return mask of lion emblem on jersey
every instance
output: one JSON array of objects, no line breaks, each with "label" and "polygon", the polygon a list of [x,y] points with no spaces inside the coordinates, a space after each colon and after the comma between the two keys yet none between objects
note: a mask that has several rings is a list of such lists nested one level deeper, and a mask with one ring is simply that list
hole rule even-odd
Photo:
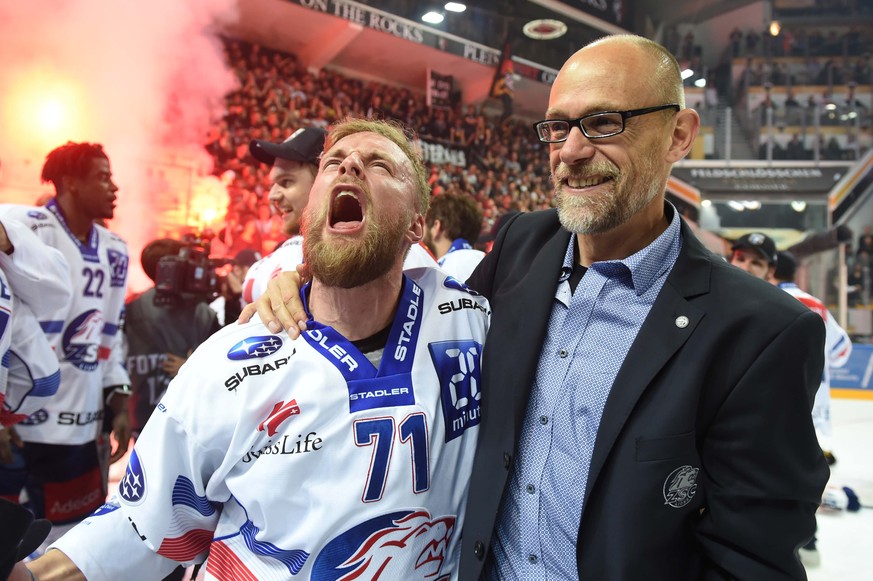
[{"label": "lion emblem on jersey", "polygon": [[433,517],[425,510],[392,513],[371,519],[352,528],[330,541],[320,553],[314,564],[311,580],[316,581],[350,581],[354,579],[382,580],[415,579],[442,581],[449,578],[449,574],[443,571],[443,567],[456,520],[454,516]]}]

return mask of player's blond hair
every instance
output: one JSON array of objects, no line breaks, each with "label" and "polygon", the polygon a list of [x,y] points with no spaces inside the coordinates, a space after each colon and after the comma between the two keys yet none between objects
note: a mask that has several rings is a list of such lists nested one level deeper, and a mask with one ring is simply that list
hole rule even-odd
[{"label": "player's blond hair", "polygon": [[410,162],[417,194],[415,202],[415,211],[423,215],[429,210],[431,190],[427,180],[428,176],[422,159],[414,147],[408,135],[413,135],[412,130],[406,128],[397,121],[377,120],[347,117],[331,127],[325,140],[324,151],[326,152],[341,139],[357,133],[368,132],[375,133],[388,139],[397,145],[403,152]]}]

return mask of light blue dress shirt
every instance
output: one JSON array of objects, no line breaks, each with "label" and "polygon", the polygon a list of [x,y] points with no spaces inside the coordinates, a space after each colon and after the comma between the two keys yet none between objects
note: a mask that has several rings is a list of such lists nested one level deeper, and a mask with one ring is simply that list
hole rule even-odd
[{"label": "light blue dress shirt", "polygon": [[603,410],[617,373],[676,260],[681,247],[680,215],[670,204],[666,215],[672,214],[668,228],[647,247],[625,259],[592,263],[573,292],[568,281],[574,266],[575,235],[571,236],[566,252],[544,343],[528,403],[514,464],[498,515],[490,569],[485,578],[497,580],[577,580],[576,545],[589,467]]}]

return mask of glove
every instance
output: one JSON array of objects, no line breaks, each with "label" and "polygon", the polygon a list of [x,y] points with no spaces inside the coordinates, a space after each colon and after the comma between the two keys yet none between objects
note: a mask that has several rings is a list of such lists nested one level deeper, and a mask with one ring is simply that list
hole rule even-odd
[{"label": "glove", "polygon": [[22,506],[0,498],[0,521],[3,525],[0,529],[0,579],[6,579],[17,562],[22,560],[35,551],[48,535],[51,529],[51,523],[43,518],[35,520],[33,514]]}]

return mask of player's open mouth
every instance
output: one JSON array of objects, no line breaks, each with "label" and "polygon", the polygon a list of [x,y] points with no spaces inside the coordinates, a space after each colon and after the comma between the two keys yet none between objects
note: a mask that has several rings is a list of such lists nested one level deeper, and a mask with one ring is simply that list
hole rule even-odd
[{"label": "player's open mouth", "polygon": [[337,230],[353,230],[357,228],[362,224],[364,217],[363,206],[360,200],[359,192],[350,188],[348,189],[344,188],[339,188],[335,191],[331,201],[328,222],[330,227]]}]

